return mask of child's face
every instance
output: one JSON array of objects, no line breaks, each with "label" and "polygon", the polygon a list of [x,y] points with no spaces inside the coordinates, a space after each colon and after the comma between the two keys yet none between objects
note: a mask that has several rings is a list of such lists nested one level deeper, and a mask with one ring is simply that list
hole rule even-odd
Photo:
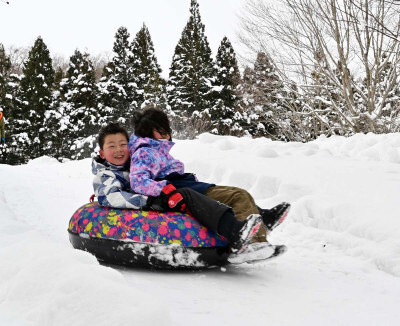
[{"label": "child's face", "polygon": [[116,165],[124,165],[129,158],[128,141],[123,133],[119,133],[115,134],[110,134],[105,137],[104,142],[103,149],[99,150],[100,157],[106,160],[110,163]]},{"label": "child's face", "polygon": [[153,135],[154,139],[159,140],[169,140],[171,139],[170,134],[166,133],[161,133],[155,129],[153,129]]}]

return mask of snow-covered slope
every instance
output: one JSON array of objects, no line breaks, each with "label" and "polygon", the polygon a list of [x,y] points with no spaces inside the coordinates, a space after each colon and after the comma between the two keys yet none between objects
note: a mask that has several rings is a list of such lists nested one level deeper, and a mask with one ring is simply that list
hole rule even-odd
[{"label": "snow-covered slope", "polygon": [[113,268],[100,265],[90,254],[75,250],[70,246],[66,229],[70,215],[92,195],[90,160],[62,163],[43,156],[23,166],[0,165],[0,325],[106,325],[115,324],[138,325],[188,325],[217,324],[242,325],[246,324],[287,325],[397,325],[400,318],[398,303],[400,292],[400,153],[400,134],[380,135],[357,135],[348,139],[341,137],[321,138],[308,144],[275,142],[264,139],[224,137],[202,134],[197,141],[177,141],[172,154],[186,163],[186,171],[195,172],[202,181],[243,187],[251,192],[260,207],[270,207],[282,201],[289,201],[294,205],[288,219],[270,235],[269,242],[288,244],[289,252],[276,260],[264,263],[197,272],[167,272]]}]

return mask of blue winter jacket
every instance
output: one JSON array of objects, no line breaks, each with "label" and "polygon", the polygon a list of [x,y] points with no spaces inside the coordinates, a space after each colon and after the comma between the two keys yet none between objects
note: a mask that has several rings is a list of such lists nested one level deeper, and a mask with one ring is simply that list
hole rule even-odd
[{"label": "blue winter jacket", "polygon": [[114,165],[99,157],[95,157],[92,161],[92,172],[95,176],[93,180],[93,185],[95,194],[98,199],[98,203],[103,206],[118,208],[141,209],[146,208],[147,196],[133,193],[130,187],[129,174],[129,159],[125,165],[121,166]]}]

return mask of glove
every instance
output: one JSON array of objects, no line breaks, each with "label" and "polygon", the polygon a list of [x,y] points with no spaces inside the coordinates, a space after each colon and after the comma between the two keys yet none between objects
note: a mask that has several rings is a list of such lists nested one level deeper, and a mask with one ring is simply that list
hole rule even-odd
[{"label": "glove", "polygon": [[148,197],[147,206],[152,210],[161,211],[159,212],[166,211],[174,211],[185,212],[186,208],[183,197],[179,192],[172,184],[167,184],[162,190],[160,196],[154,197]]},{"label": "glove", "polygon": [[1,142],[5,144],[5,138],[3,137],[1,137]]}]

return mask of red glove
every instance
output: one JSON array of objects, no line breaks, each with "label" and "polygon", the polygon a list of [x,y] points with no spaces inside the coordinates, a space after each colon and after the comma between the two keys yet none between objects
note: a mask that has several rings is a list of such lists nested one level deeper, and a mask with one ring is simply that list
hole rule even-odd
[{"label": "red glove", "polygon": [[184,212],[186,208],[185,206],[184,200],[181,194],[176,189],[172,184],[167,184],[162,190],[161,195],[165,201],[165,199],[167,199],[167,203],[169,208],[173,210],[178,210],[176,211]]},{"label": "red glove", "polygon": [[183,197],[179,192],[172,184],[167,184],[162,190],[160,196],[154,197],[149,196],[147,201],[147,205],[151,210],[160,211],[173,211],[186,212],[186,206]]}]

